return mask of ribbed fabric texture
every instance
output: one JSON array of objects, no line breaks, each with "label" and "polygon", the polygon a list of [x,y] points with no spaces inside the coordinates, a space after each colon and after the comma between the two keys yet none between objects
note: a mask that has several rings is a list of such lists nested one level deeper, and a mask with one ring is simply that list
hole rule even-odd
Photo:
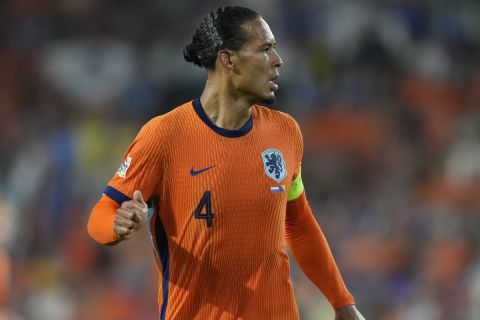
[{"label": "ribbed fabric texture", "polygon": [[[168,295],[165,319],[298,319],[298,313],[289,276],[289,264],[285,246],[285,217],[288,190],[299,169],[303,150],[301,134],[295,121],[288,115],[259,106],[251,107],[253,124],[252,130],[242,136],[233,138],[220,135],[202,121],[189,102],[164,115],[154,118],[144,126],[125,154],[131,160],[125,174],[125,179],[116,174],[109,185],[130,198],[137,189],[142,192],[144,199],[157,198],[158,204],[153,218],[160,219],[165,232],[168,249],[168,286],[164,285],[165,278],[159,280],[159,304],[161,309]],[[279,184],[266,174],[261,152],[272,148],[282,153],[287,172],[286,176]],[[159,232],[153,219],[149,227],[157,250],[162,250]],[[195,211],[206,192],[210,193],[203,205],[195,218]],[[211,207],[211,227],[207,225],[207,201]],[[271,187],[285,185],[285,192],[272,192]],[[165,266],[157,259],[160,277]]]},{"label": "ribbed fabric texture", "polygon": [[296,260],[310,280],[320,289],[335,309],[354,304],[354,299],[347,289],[340,274],[326,239],[320,227],[316,222],[306,198],[305,191],[298,198],[288,202],[287,206],[286,227],[286,239]]}]

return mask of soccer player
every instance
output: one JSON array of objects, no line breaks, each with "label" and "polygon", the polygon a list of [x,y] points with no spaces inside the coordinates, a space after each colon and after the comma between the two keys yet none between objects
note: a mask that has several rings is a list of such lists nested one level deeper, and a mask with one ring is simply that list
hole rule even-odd
[{"label": "soccer player", "polygon": [[[289,275],[289,260],[285,246],[287,242],[303,271],[327,298],[335,310],[335,320],[363,319],[342,279],[326,240],[308,205],[301,177],[303,142],[299,127],[290,115],[263,107],[259,103],[274,100],[282,60],[275,50],[275,39],[267,23],[258,13],[244,7],[228,6],[217,9],[204,17],[184,51],[184,59],[207,70],[208,78],[201,96],[149,121],[140,131],[125,153],[122,164],[105,189],[103,195],[91,212],[87,228],[91,237],[102,244],[113,245],[130,238],[146,220],[160,277],[158,298],[160,319],[299,319],[298,312]],[[152,203],[154,210],[147,211],[147,202]]]}]

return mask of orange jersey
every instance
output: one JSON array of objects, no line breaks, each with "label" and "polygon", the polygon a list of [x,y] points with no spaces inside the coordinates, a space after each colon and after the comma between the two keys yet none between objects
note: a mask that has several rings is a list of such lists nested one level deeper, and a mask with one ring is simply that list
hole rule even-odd
[{"label": "orange jersey", "polygon": [[158,299],[161,319],[299,319],[289,275],[289,261],[286,249],[286,218],[288,194],[292,182],[299,173],[303,150],[301,133],[295,121],[287,114],[256,105],[251,106],[251,117],[240,130],[228,130],[217,127],[208,119],[198,98],[148,122],[142,129],[126,152],[122,165],[103,193],[120,204],[131,198],[135,190],[140,190],[144,198],[153,200],[156,204],[148,217],[149,230],[160,278]]}]

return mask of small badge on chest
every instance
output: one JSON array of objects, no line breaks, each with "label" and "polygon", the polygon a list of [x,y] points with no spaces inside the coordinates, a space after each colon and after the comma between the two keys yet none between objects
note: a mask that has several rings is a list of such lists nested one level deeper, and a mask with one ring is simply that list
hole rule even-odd
[{"label": "small badge on chest", "polygon": [[285,192],[285,185],[280,185],[280,182],[285,179],[287,175],[287,171],[284,159],[283,153],[273,148],[270,148],[262,152],[261,156],[263,161],[265,174],[279,184],[270,188],[272,192]]}]

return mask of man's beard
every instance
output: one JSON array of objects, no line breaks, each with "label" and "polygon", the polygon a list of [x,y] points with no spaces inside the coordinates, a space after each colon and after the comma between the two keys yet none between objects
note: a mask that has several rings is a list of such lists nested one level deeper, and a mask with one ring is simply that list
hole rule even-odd
[{"label": "man's beard", "polygon": [[258,102],[258,104],[262,105],[265,104],[270,106],[271,105],[275,103],[277,99],[275,95],[274,95],[270,97],[265,99],[260,99]]}]

